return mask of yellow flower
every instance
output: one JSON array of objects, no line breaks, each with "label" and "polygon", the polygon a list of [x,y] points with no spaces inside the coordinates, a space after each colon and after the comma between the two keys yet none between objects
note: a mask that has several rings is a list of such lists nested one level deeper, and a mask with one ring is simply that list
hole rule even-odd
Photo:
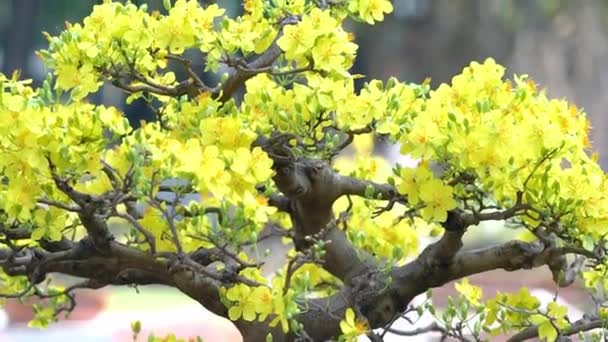
[{"label": "yellow flower", "polygon": [[335,34],[323,36],[317,40],[312,50],[312,55],[316,66],[324,70],[331,71],[340,71],[350,66],[355,53],[357,49],[357,45],[349,41],[346,33],[341,34]]},{"label": "yellow flower", "polygon": [[273,296],[269,287],[259,286],[252,291],[251,295],[256,311],[259,315],[258,320],[261,322],[267,318],[269,314],[273,313]]},{"label": "yellow flower", "polygon": [[337,20],[331,16],[331,11],[324,11],[318,8],[315,8],[310,11],[309,15],[304,17],[302,21],[310,21],[312,28],[320,34],[325,34],[330,33],[336,30],[339,26]]},{"label": "yellow flower", "polygon": [[95,72],[90,64],[86,64],[79,68],[72,64],[60,64],[55,71],[57,78],[57,82],[56,84],[58,88],[66,90],[73,89],[72,96],[74,99],[79,100],[83,98],[90,93],[97,91],[101,83],[97,78],[97,72]]},{"label": "yellow flower", "polygon": [[432,179],[420,185],[420,199],[425,202],[425,207],[421,210],[421,214],[424,219],[428,221],[434,220],[440,222],[444,222],[447,218],[447,211],[456,207],[456,203],[452,196],[453,188],[443,184],[443,182],[437,179]]},{"label": "yellow flower", "polygon": [[[290,309],[290,302],[293,303],[291,306],[296,305],[294,299],[293,290],[289,290],[286,296],[276,293],[274,295],[273,302],[275,318],[270,322],[269,326],[272,327],[276,326],[279,323],[281,323],[282,332],[286,333],[289,331]],[[274,283],[275,288],[280,288]],[[274,279],[279,279],[278,277]]]},{"label": "yellow flower", "polygon": [[384,13],[390,13],[393,11],[393,7],[390,1],[386,0],[360,0],[358,1],[351,1],[349,6],[349,10],[354,11],[358,11],[360,17],[364,20],[369,24],[374,24],[374,21],[382,21],[384,18]]},{"label": "yellow flower", "polygon": [[528,288],[523,287],[515,294],[508,294],[506,300],[506,304],[515,307],[520,307],[525,309],[532,310],[537,309],[540,305],[539,299],[531,295]]},{"label": "yellow flower", "polygon": [[16,181],[11,182],[5,194],[6,194],[7,203],[5,203],[5,209],[8,214],[21,220],[26,220],[30,217],[31,213],[30,211],[35,207],[37,198],[41,190],[37,183],[24,177],[25,178],[20,178]]},{"label": "yellow flower", "polygon": [[311,23],[308,21],[303,21],[294,25],[289,25],[284,28],[284,32],[281,38],[277,42],[278,46],[284,51],[287,58],[290,59],[294,59],[310,50],[313,47],[317,34],[313,29]]},{"label": "yellow flower", "polygon": [[408,200],[410,204],[415,205],[419,203],[420,189],[420,185],[426,182],[433,177],[427,163],[421,163],[417,168],[402,168],[399,175],[401,180],[397,185],[397,189],[400,193],[408,196]]},{"label": "yellow flower", "polygon": [[359,336],[367,333],[370,329],[365,320],[355,319],[355,314],[352,308],[348,308],[345,313],[345,318],[340,323],[340,327],[342,332],[342,336],[348,341],[355,341]]},{"label": "yellow flower", "polygon": [[149,231],[150,231],[155,238],[156,242],[156,246],[159,251],[165,251],[174,252],[176,251],[176,247],[169,236],[171,236],[167,220],[165,218],[161,212],[151,207],[147,207],[145,211],[142,219],[138,220],[141,225]]},{"label": "yellow flower", "polygon": [[480,305],[479,301],[482,297],[483,293],[481,288],[470,284],[468,278],[465,278],[460,281],[454,284],[455,289],[462,295],[470,302],[475,305]]},{"label": "yellow flower", "polygon": [[237,284],[226,291],[226,298],[233,302],[233,303],[228,312],[229,318],[234,321],[239,319],[241,317],[246,321],[252,322],[256,316],[256,304],[253,299],[251,288],[243,284]]}]

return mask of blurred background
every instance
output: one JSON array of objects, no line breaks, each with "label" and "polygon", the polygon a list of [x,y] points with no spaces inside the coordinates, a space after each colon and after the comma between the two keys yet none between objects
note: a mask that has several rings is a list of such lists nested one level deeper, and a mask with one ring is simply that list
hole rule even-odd
[{"label": "blurred background", "polygon": [[[375,26],[348,23],[348,29],[354,32],[359,46],[358,59],[352,72],[364,74],[369,78],[388,79],[391,75],[408,82],[421,82],[430,76],[433,87],[449,80],[472,60],[483,61],[487,56],[506,66],[508,78],[514,74],[529,74],[552,97],[565,98],[583,108],[592,122],[592,140],[603,168],[608,169],[608,120],[604,112],[608,105],[608,0],[394,0],[394,12],[383,22]],[[140,339],[145,340],[151,328],[155,333],[174,330],[184,337],[200,335],[210,340],[230,340],[229,336],[212,335],[218,324],[228,328],[227,322],[207,316],[202,308],[188,299],[168,289],[158,288],[142,289],[138,296],[133,288],[105,289],[100,295],[82,292],[84,310],[71,321],[63,322],[41,333],[27,329],[22,324],[24,318],[6,310],[0,340],[33,341],[44,335],[45,340],[131,340],[129,322],[141,319],[145,331]],[[47,47],[41,31],[57,34],[63,29],[65,21],[80,22],[100,0],[0,0],[0,70],[7,75],[19,69],[24,77],[40,82],[48,72],[35,55],[34,51]],[[549,274],[542,271],[515,274],[498,271],[471,279],[473,283],[483,284],[488,296],[492,296],[497,288],[513,292],[520,286],[532,286],[537,294],[551,300],[554,290]],[[559,295],[572,305],[574,310],[584,311],[587,299],[577,287],[561,291]],[[488,229],[489,233],[470,234],[469,248],[500,238],[509,238],[498,229]],[[120,105],[123,94],[110,87],[105,88],[91,100]],[[135,103],[124,111],[135,124],[148,116],[145,106]],[[238,15],[242,9],[240,0],[219,0],[220,5],[232,15]],[[445,295],[453,292],[453,285],[447,285],[435,293],[438,303],[445,302]],[[162,0],[131,0],[135,4],[148,3],[151,9],[162,9]]]}]

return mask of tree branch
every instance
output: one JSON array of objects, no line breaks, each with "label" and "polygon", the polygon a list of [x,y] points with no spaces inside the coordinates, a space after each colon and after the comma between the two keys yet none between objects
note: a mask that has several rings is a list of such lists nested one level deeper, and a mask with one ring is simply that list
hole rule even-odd
[{"label": "tree branch", "polygon": [[116,212],[112,215],[123,219],[130,223],[137,231],[143,235],[150,248],[150,253],[154,255],[156,252],[156,241],[154,235],[150,231],[145,228],[131,215],[127,213],[121,213]]},{"label": "tree branch", "polygon": [[367,197],[367,193],[368,189],[372,189],[372,194],[373,198],[384,200],[391,200],[396,199],[400,202],[405,203],[405,198],[399,198],[399,195],[397,191],[392,185],[386,184],[380,184],[365,180],[361,180],[353,177],[336,174],[336,187],[340,196],[345,195],[354,195],[362,197]]},{"label": "tree branch", "polygon": [[173,60],[179,62],[182,66],[190,78],[199,90],[209,92],[213,90],[208,87],[192,69],[192,62],[188,59],[178,55],[168,54],[167,59]]},{"label": "tree branch", "polygon": [[[372,125],[370,125],[362,128],[346,131],[346,138],[337,146],[331,151],[330,156],[332,157],[336,156],[350,145],[354,140],[355,135],[370,133],[372,132]],[[334,127],[336,130],[341,131],[336,127]]]},{"label": "tree branch", "polygon": [[235,72],[219,87],[214,90],[213,94],[215,98],[219,98],[219,102],[227,102],[239,88],[241,86],[249,79],[259,73],[258,69],[263,69],[268,67],[283,53],[277,44],[278,39],[282,36],[282,29],[287,25],[295,24],[299,21],[297,17],[293,16],[288,16],[281,21],[278,34],[270,46],[260,55],[250,62],[245,64],[242,68],[237,68]]},{"label": "tree branch", "polygon": [[219,290],[221,275],[210,272],[201,272],[202,266],[195,268],[179,259],[175,259],[178,263],[177,267],[171,264],[169,260],[160,260],[147,253],[128,247],[113,241],[109,241],[107,250],[99,250],[90,238],[85,238],[69,249],[59,252],[48,252],[38,248],[26,248],[17,253],[7,250],[0,250],[0,265],[8,275],[26,275],[34,283],[42,282],[49,273],[60,273],[88,279],[99,284],[120,285],[136,284],[140,285],[151,284],[161,284],[175,287],[194,299],[216,314],[226,316],[226,308],[219,299]]},{"label": "tree branch", "polygon": [[[573,335],[578,333],[600,328],[605,328],[607,324],[606,320],[598,319],[590,320],[586,319],[582,319],[572,324],[567,328],[559,331],[559,336],[568,336]],[[506,342],[520,342],[539,337],[539,331],[538,326],[531,326],[516,334],[509,338]]]}]

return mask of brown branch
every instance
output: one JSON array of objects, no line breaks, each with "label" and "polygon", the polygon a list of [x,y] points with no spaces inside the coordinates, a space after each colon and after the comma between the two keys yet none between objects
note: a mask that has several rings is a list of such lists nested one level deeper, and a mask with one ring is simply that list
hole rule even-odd
[{"label": "brown branch", "polygon": [[[79,206],[78,215],[82,224],[85,228],[89,236],[91,236],[97,247],[103,249],[108,249],[108,242],[114,238],[110,233],[106,222],[101,213],[106,210],[106,205],[111,202],[103,196],[92,195],[75,190],[68,180],[62,177],[57,173],[57,169],[55,165],[47,155],[47,163],[53,180],[57,188],[69,197],[73,201]],[[62,205],[57,202],[46,200],[46,204],[53,205]],[[66,206],[65,210],[71,208]]]},{"label": "brown branch", "polygon": [[295,257],[289,260],[287,264],[287,268],[285,276],[284,285],[282,291],[283,295],[286,295],[291,285],[291,281],[293,276],[295,272],[302,264],[299,259],[298,255],[295,256]]},{"label": "brown branch", "polygon": [[370,187],[372,190],[372,194],[373,198],[385,200],[395,200],[405,202],[405,199],[398,199],[399,195],[396,189],[392,185],[386,184],[381,184],[348,176],[344,176],[336,173],[335,185],[340,196],[345,195],[354,195],[362,197],[366,197],[366,192]]},{"label": "brown branch", "polygon": [[102,171],[105,174],[115,190],[119,189],[121,186],[119,178],[116,171],[108,163],[103,160],[101,160],[102,167]]},{"label": "brown branch", "polygon": [[[350,283],[355,277],[360,275],[371,269],[376,269],[371,264],[371,257],[362,251],[357,251],[347,237],[344,231],[340,230],[333,221],[325,229],[318,233],[318,237],[309,238],[305,239],[308,241],[317,239],[323,242],[325,248],[323,258],[318,263],[327,271],[345,283]],[[295,248],[302,251],[306,248]],[[304,246],[308,247],[310,242]]]},{"label": "brown branch", "polygon": [[[342,151],[348,147],[353,142],[355,135],[370,133],[372,132],[372,127],[371,125],[359,129],[349,130],[345,132],[346,138],[341,142],[330,152],[330,157],[332,158],[339,154]],[[337,130],[340,131],[337,127],[332,127]]]},{"label": "brown branch", "polygon": [[219,98],[219,102],[227,102],[240,87],[249,79],[256,75],[258,70],[266,68],[270,66],[278,59],[282,52],[277,44],[277,40],[281,37],[283,27],[287,25],[295,24],[299,21],[297,17],[293,16],[288,16],[281,21],[278,34],[270,46],[260,55],[250,62],[245,64],[242,68],[237,68],[235,72],[222,84],[213,91],[214,95],[214,98]]},{"label": "brown branch", "polygon": [[[387,288],[367,295],[363,298],[356,297],[356,303],[368,320],[372,328],[380,328],[386,326],[396,315],[405,310],[408,304],[413,298],[429,289],[463,277],[496,269],[504,269],[508,271],[523,269],[529,269],[549,264],[561,257],[567,251],[555,248],[548,248],[539,241],[532,242],[512,241],[500,245],[474,250],[465,251],[459,250],[459,232],[447,231],[445,236],[438,242],[427,247],[417,259],[401,267],[395,267],[391,273],[392,282]],[[449,249],[448,253],[442,250]]]},{"label": "brown branch", "polygon": [[146,82],[146,79],[143,83],[133,84],[128,83],[119,79],[114,79],[111,83],[115,86],[131,94],[141,92],[146,92],[159,95],[177,97],[187,94],[188,85],[192,82],[180,83],[181,86],[177,86],[173,87],[160,85],[152,85]]},{"label": "brown branch", "polygon": [[275,207],[280,211],[289,213],[290,209],[290,201],[288,197],[278,194],[270,194],[268,197],[268,204],[271,206]]},{"label": "brown branch", "polygon": [[81,207],[84,202],[89,203],[94,200],[99,201],[98,197],[83,193],[75,190],[68,180],[62,177],[57,173],[57,169],[53,162],[51,161],[50,157],[47,157],[47,162],[51,176],[56,186],[59,190],[65,194],[73,201]]},{"label": "brown branch", "polygon": [[293,240],[297,251],[304,251],[311,247],[314,241],[322,241],[325,248],[322,265],[327,271],[345,282],[349,282],[351,278],[367,269],[369,265],[361,259],[359,254],[348,240],[344,232],[336,226],[332,208],[334,201],[344,193],[344,184],[348,184],[355,188],[360,184],[371,184],[363,181],[357,181],[351,178],[340,176],[324,161],[302,158],[293,160],[290,164],[282,165],[273,178],[276,186],[282,192],[289,202],[282,200],[285,204],[289,204],[288,208],[294,229]]},{"label": "brown branch", "polygon": [[[167,221],[172,237],[172,241],[176,247],[178,254],[183,254],[183,248],[174,222],[175,216],[174,209],[170,214],[169,209],[164,209],[160,203],[159,204],[156,200],[152,200],[148,203],[155,208],[160,211]],[[180,197],[177,193],[173,201],[173,208],[176,208],[177,202],[179,201]]]},{"label": "brown branch", "polygon": [[[560,336],[568,336],[573,335],[578,333],[600,328],[605,328],[607,324],[606,320],[598,319],[590,320],[583,319],[574,323],[567,328],[560,330],[559,333]],[[531,326],[516,334],[509,338],[506,342],[520,342],[539,337],[539,331],[538,326]]]},{"label": "brown branch", "polygon": [[254,242],[246,242],[241,245],[244,246],[250,245],[254,243],[258,243],[272,237],[293,237],[292,231],[284,228],[275,222],[268,222],[265,227],[260,233],[257,240]]},{"label": "brown branch", "polygon": [[465,251],[460,251],[454,255],[448,264],[437,263],[435,257],[436,253],[435,249],[443,248],[441,243],[436,243],[427,247],[416,260],[400,268],[396,269],[394,273],[395,285],[402,292],[407,288],[413,289],[410,279],[417,279],[418,283],[414,287],[420,294],[430,288],[442,285],[452,280],[496,269],[503,269],[507,271],[513,271],[521,269],[529,269],[546,265],[567,253],[570,253],[574,250],[554,248],[546,248],[540,241],[528,242],[514,240],[500,245]]},{"label": "brown branch", "polygon": [[225,267],[235,266],[240,270],[252,267],[260,267],[265,263],[248,262],[239,257],[238,254],[230,250],[228,244],[226,243],[222,245],[211,236],[200,237],[189,235],[192,238],[210,243],[214,245],[214,247],[210,249],[199,248],[197,251],[188,255],[194,260],[202,265],[206,266],[207,265],[214,261],[222,261],[225,265]]},{"label": "brown branch", "polygon": [[187,267],[171,268],[168,260],[159,260],[149,254],[123,245],[113,241],[108,242],[108,249],[103,251],[97,249],[89,238],[85,238],[68,250],[60,252],[50,253],[43,250],[26,248],[17,256],[7,250],[0,250],[0,255],[6,255],[0,261],[0,265],[9,275],[25,275],[38,282],[43,281],[47,274],[55,272],[84,278],[99,284],[125,285],[132,284],[144,285],[149,284],[161,284],[175,287],[199,302],[214,313],[226,316],[226,308],[219,299],[218,287],[220,283],[217,279],[222,279],[221,275],[208,271],[200,266],[192,268],[193,263],[178,261]]},{"label": "brown branch", "polygon": [[150,253],[154,255],[156,252],[156,241],[154,235],[148,230],[141,225],[131,214],[125,213],[114,212],[112,215],[123,219],[130,223],[137,231],[143,235],[150,248]]},{"label": "brown branch", "polygon": [[228,60],[227,63],[230,66],[236,68],[236,69],[245,73],[251,73],[256,74],[263,73],[267,73],[274,76],[283,76],[295,74],[304,72],[309,71],[316,71],[314,68],[314,61],[311,59],[309,59],[309,64],[303,67],[296,68],[283,71],[279,71],[275,70],[273,66],[271,66],[255,69],[251,69],[245,64],[243,65],[242,61],[239,60],[235,62]]},{"label": "brown branch", "polygon": [[68,204],[57,201],[51,199],[43,198],[38,198],[37,203],[44,205],[50,206],[65,210],[65,211],[74,212],[79,212],[81,209],[78,205]]},{"label": "brown branch", "polygon": [[16,240],[29,239],[31,235],[31,233],[30,229],[24,227],[14,226],[10,227],[10,228],[5,226],[4,224],[0,223],[0,234],[2,234],[8,239],[12,240]]},{"label": "brown branch", "polygon": [[567,287],[574,283],[586,260],[582,255],[577,255],[573,261],[569,264],[566,264],[565,254],[560,258],[564,262],[560,264],[560,269],[555,269],[549,265],[552,272],[554,282],[560,287]]},{"label": "brown branch", "polygon": [[462,236],[464,235],[465,230],[460,230],[452,231],[446,229],[440,240],[435,243],[430,251],[432,251],[432,255],[428,257],[433,259],[437,262],[449,262],[463,246],[462,240]]},{"label": "brown branch", "polygon": [[190,78],[199,90],[209,92],[213,90],[208,87],[192,69],[192,61],[188,59],[178,55],[168,54],[165,58],[176,61],[180,63]]}]

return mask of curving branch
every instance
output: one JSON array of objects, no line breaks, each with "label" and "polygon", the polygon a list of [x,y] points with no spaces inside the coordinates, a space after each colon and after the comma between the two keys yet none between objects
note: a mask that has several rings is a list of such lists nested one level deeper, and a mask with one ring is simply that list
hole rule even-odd
[{"label": "curving branch", "polygon": [[224,277],[213,269],[197,264],[193,261],[175,258],[172,260],[156,258],[147,253],[128,247],[117,242],[111,241],[107,250],[98,250],[91,238],[85,238],[68,249],[60,252],[49,252],[37,247],[33,248],[26,248],[16,253],[9,250],[0,250],[0,266],[8,275],[23,275],[28,277],[32,284],[42,282],[49,273],[60,273],[80,277],[89,280],[89,284],[97,284],[101,287],[107,285],[124,285],[135,284],[139,285],[154,284],[161,284],[175,287],[199,302],[214,313],[221,315],[226,315],[226,307],[220,302],[218,289],[221,284],[230,284]]},{"label": "curving branch", "polygon": [[137,231],[143,235],[146,241],[150,248],[150,253],[156,254],[156,240],[153,234],[139,223],[135,217],[128,213],[124,213],[114,212],[113,216],[124,219],[132,225]]},{"label": "curving branch", "polygon": [[[220,102],[226,102],[232,98],[234,94],[247,80],[260,73],[270,71],[269,67],[279,58],[282,52],[277,43],[278,39],[282,36],[283,26],[295,24],[300,20],[295,16],[287,16],[280,22],[279,31],[275,39],[265,51],[250,62],[246,62],[242,61],[238,62],[239,66],[236,70],[223,84],[219,85],[213,91],[214,98],[218,98]],[[229,63],[235,66],[237,64]],[[302,70],[306,71],[307,69]]]},{"label": "curving branch", "polygon": [[193,83],[199,91],[211,92],[213,90],[206,85],[194,71],[192,68],[192,61],[184,57],[178,55],[168,54],[166,57],[167,59],[172,60],[179,62]]},{"label": "curving branch", "polygon": [[[528,209],[520,201],[506,209],[481,213],[456,209],[449,212],[443,237],[423,250],[415,260],[401,267],[394,267],[389,273],[381,272],[375,260],[354,247],[339,227],[331,207],[340,196],[367,196],[392,203],[405,202],[390,184],[379,184],[338,174],[324,161],[294,156],[275,161],[275,184],[282,194],[271,194],[269,202],[290,214],[293,228],[287,236],[291,237],[297,250],[308,258],[306,262],[316,262],[343,282],[336,295],[314,299],[301,305],[306,308],[297,318],[310,338],[314,340],[332,339],[340,333],[339,323],[347,307],[352,307],[365,316],[372,328],[382,328],[407,308],[413,298],[429,289],[466,276],[500,268],[510,271],[548,265],[555,272],[563,272],[563,285],[573,281],[572,273],[582,265],[583,258],[602,257],[595,253],[568,246],[558,246],[547,239],[531,242],[514,241],[477,250],[462,250],[462,238],[468,227],[487,219],[508,219]],[[214,243],[216,247],[191,253],[143,252],[107,238],[99,241],[108,217],[121,215],[146,237],[146,229],[136,225],[137,220],[130,214],[118,214],[114,208],[119,201],[128,202],[123,181],[114,178],[114,190],[106,194],[91,196],[79,193],[53,171],[56,186],[68,195],[80,209],[78,213],[90,236],[77,243],[40,241],[40,247],[0,250],[0,266],[10,275],[26,275],[34,284],[44,280],[49,273],[57,272],[82,277],[98,284],[161,284],[176,287],[218,315],[227,316],[227,310],[220,300],[219,287],[239,283],[264,286],[238,275],[238,269],[260,265],[243,262],[227,246]],[[238,321],[237,325],[246,340],[250,341],[273,331],[275,339],[292,341],[295,337],[267,327],[268,322],[254,323]],[[18,227],[3,227],[0,231],[8,238],[26,238],[27,234]],[[562,263],[566,254],[582,255],[571,265]],[[315,255],[311,247],[319,243],[324,247],[323,255]],[[288,270],[292,274],[303,261],[296,259]],[[217,271],[213,262],[224,263],[224,271]],[[169,191],[183,190],[168,187]],[[108,170],[108,177],[116,176]]]},{"label": "curving branch", "polygon": [[13,224],[8,227],[3,223],[0,223],[0,234],[4,235],[7,239],[12,240],[18,240],[29,239],[31,235],[30,229],[20,226],[16,224]]},{"label": "curving branch", "polygon": [[340,196],[349,195],[354,195],[362,197],[369,197],[377,199],[391,201],[394,203],[399,202],[404,204],[407,202],[405,197],[401,196],[393,186],[389,184],[381,184],[348,176],[344,176],[336,173],[335,178],[335,186]]},{"label": "curving branch", "polygon": [[547,249],[539,242],[530,243],[519,241],[512,241],[504,244],[471,251],[459,251],[447,262],[436,259],[438,249],[444,248],[444,244],[439,242],[428,246],[416,260],[402,267],[394,268],[390,275],[393,279],[390,284],[386,284],[386,274],[381,274],[369,269],[355,276],[336,294],[329,297],[312,300],[307,306],[309,310],[297,317],[313,340],[327,340],[339,334],[339,323],[346,307],[357,307],[367,319],[372,328],[381,328],[406,309],[409,302],[416,296],[425,292],[430,288],[440,286],[450,281],[474,274],[501,268],[510,271],[545,266],[565,250]]},{"label": "curving branch", "polygon": [[[592,320],[586,319],[582,319],[572,324],[567,328],[560,330],[559,333],[560,336],[570,336],[579,333],[601,328],[605,329],[608,324],[605,320],[597,318]],[[510,337],[506,342],[520,342],[536,338],[539,336],[539,330],[538,326],[531,326],[516,334]]]},{"label": "curving branch", "polygon": [[[355,135],[370,133],[374,130],[372,128],[373,124],[362,128],[350,130],[346,131],[346,138],[342,141],[329,153],[332,158],[339,154],[345,149],[353,143]],[[342,131],[335,127],[331,127],[338,131]]]}]

